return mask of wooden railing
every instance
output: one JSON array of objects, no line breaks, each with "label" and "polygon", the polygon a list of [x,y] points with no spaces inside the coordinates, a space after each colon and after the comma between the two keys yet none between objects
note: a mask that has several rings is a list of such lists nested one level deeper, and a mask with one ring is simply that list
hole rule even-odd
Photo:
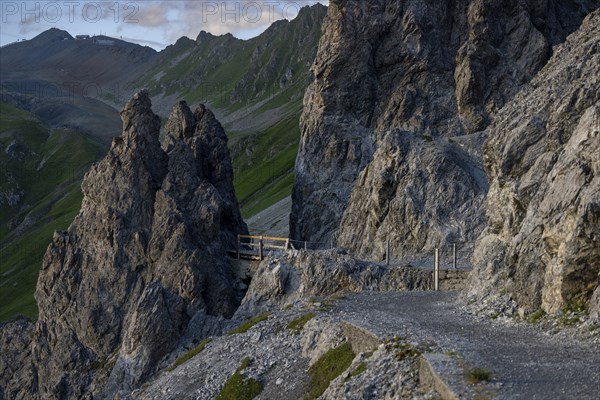
[{"label": "wooden railing", "polygon": [[[264,236],[238,235],[237,246],[237,258],[240,259],[242,255],[258,256],[259,260],[263,261],[266,250],[288,250],[290,247],[290,242],[289,238],[284,238]],[[251,252],[247,252],[242,249],[242,247],[251,247]]]}]

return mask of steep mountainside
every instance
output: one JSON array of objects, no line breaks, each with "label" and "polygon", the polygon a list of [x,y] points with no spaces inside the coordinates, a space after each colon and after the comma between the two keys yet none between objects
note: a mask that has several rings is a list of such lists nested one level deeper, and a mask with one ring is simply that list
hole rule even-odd
[{"label": "steep mountainside", "polygon": [[106,154],[113,136],[118,136],[121,126],[118,114],[113,108],[94,98],[53,94],[46,96],[15,93],[10,86],[1,85],[2,101],[0,105],[0,218],[0,272],[5,278],[0,281],[0,297],[1,301],[0,320],[8,319],[20,313],[35,318],[38,313],[33,294],[43,254],[55,229],[65,229],[79,210],[81,202],[81,179],[90,165]]},{"label": "steep mountainside", "polygon": [[[167,132],[170,142],[163,151],[159,142],[160,119],[151,112],[149,94],[140,91],[125,107],[121,114],[123,121],[123,137],[115,138],[107,156],[87,173],[82,186],[84,196],[81,211],[66,232],[57,232],[45,255],[36,293],[40,314],[33,331],[30,355],[14,364],[7,357],[1,360],[2,379],[0,383],[9,399],[20,393],[37,398],[79,398],[93,394],[100,398],[113,398],[119,390],[131,391],[154,373],[158,362],[174,348],[184,334],[201,335],[201,330],[186,331],[191,324],[201,324],[211,315],[232,315],[241,299],[237,280],[225,255],[226,247],[236,241],[236,234],[248,232],[241,218],[233,190],[231,165],[224,131],[212,113],[201,105],[193,114],[184,102],[178,105],[169,120]],[[8,336],[8,348],[14,348]]]},{"label": "steep mountainside", "polygon": [[[316,45],[320,35],[320,24],[326,14],[326,7],[318,4],[302,8],[297,18],[291,21],[277,21],[259,36],[248,40],[237,39],[230,34],[215,36],[202,30],[195,41],[184,37],[162,51],[144,74],[133,82],[134,85],[147,87],[153,97],[164,99],[173,94],[194,101],[210,101],[215,107],[227,109],[228,113],[243,106],[255,105],[260,101],[270,101],[274,95],[291,95],[290,91],[283,93],[282,89],[299,84],[303,87],[308,75],[308,68],[312,62],[316,53]],[[161,100],[160,105],[165,104],[165,100]]]},{"label": "steep mountainside", "polygon": [[[150,48],[108,37],[96,36],[86,40],[76,40],[68,32],[53,28],[30,40],[3,47],[0,51],[0,66],[2,83],[11,86],[13,90],[18,92],[37,93],[45,90],[36,88],[36,83],[46,86],[45,92],[55,92],[57,87],[80,96],[101,97],[105,96],[111,98],[118,94],[118,83],[127,81],[128,77],[135,76],[138,70],[156,57],[156,51]],[[100,43],[111,43],[106,45]]]},{"label": "steep mountainside", "polygon": [[234,162],[236,191],[245,215],[249,216],[290,195],[293,178],[293,168],[300,136],[298,122],[302,107],[302,98],[310,77],[309,68],[315,57],[322,24],[327,8],[320,4],[302,8],[294,21],[277,21],[262,34],[249,40],[240,40],[231,35],[216,36],[202,31],[195,41],[185,38],[166,48],[130,86],[136,88],[148,87],[159,115],[165,115],[172,103],[181,99],[191,102],[201,102],[209,104],[223,124],[231,140],[230,145]]},{"label": "steep mountainside", "polygon": [[[55,230],[66,228],[79,210],[81,201],[80,183],[85,170],[104,153],[101,145],[92,140],[86,132],[74,127],[51,125],[37,117],[35,112],[15,107],[12,103],[2,102],[0,107],[0,195],[0,281],[0,321],[21,313],[33,318],[38,314],[33,294],[43,254]],[[31,103],[36,110],[36,103]]]},{"label": "steep mountainside", "polygon": [[512,298],[526,314],[541,309],[549,313],[587,308],[597,318],[600,311],[600,39],[600,11],[596,11],[585,20],[581,28],[559,47],[547,65],[525,90],[501,111],[490,128],[484,154],[485,167],[490,179],[490,190],[486,203],[487,226],[479,241],[474,261],[476,269],[472,277],[470,295],[478,299],[500,293],[506,302]]},{"label": "steep mountainside", "polygon": [[[130,96],[124,92],[124,82],[128,82],[156,58],[157,54],[153,49],[116,39],[102,36],[95,36],[85,40],[76,40],[68,32],[52,28],[27,41],[15,43],[0,49],[0,93],[3,101],[33,114],[52,128],[67,127],[84,132],[92,139],[108,150],[113,137],[120,135],[120,122],[117,111]],[[99,44],[110,41],[110,45]],[[119,102],[123,95],[123,103]]]},{"label": "steep mountainside", "polygon": [[292,239],[327,242],[333,235],[339,244],[366,255],[382,256],[385,240],[392,239],[395,254],[404,255],[453,241],[472,242],[483,227],[482,206],[487,187],[481,159],[483,135],[477,133],[484,129],[498,110],[543,67],[552,52],[552,47],[577,28],[590,9],[598,6],[598,1],[513,1],[471,0],[431,2],[334,0],[330,4],[317,57],[312,69],[315,78],[306,93],[301,121],[302,138],[297,161],[290,226]]}]

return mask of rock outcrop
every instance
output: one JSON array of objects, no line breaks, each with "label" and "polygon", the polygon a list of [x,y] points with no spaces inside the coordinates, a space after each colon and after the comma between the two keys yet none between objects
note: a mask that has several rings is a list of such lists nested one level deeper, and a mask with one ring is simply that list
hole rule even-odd
[{"label": "rock outcrop", "polygon": [[[239,212],[232,184],[232,169],[223,129],[210,111],[201,105],[193,114],[184,102],[177,105],[167,124],[165,151],[159,143],[160,120],[152,111],[148,94],[143,91],[134,96],[122,110],[123,136],[114,139],[108,155],[92,167],[85,177],[82,186],[84,197],[80,213],[66,232],[57,232],[45,255],[36,292],[40,313],[33,332],[31,366],[34,372],[31,397],[48,399],[59,398],[115,398],[121,391],[130,392],[154,373],[162,360],[187,333],[188,324],[199,315],[232,315],[239,304],[242,295],[233,270],[226,257],[227,246],[236,242],[236,234],[248,232]],[[22,382],[0,382],[7,393]]]},{"label": "rock outcrop", "polygon": [[507,300],[513,300],[524,314],[540,309],[550,313],[586,307],[597,319],[600,305],[600,11],[595,11],[584,22],[581,28],[559,47],[547,65],[519,95],[497,115],[496,120],[490,128],[484,154],[485,166],[491,184],[486,203],[487,227],[479,239],[474,259],[476,269],[472,275],[470,296],[479,298],[504,292]]},{"label": "rock outcrop", "polygon": [[381,0],[375,1],[335,0],[330,2],[317,57],[312,69],[315,78],[306,93],[301,124],[302,137],[297,161],[290,229],[292,239],[322,242],[336,236],[337,243],[365,255],[382,256],[384,238],[395,239],[395,253],[413,253],[437,243],[456,241],[473,242],[483,227],[482,204],[488,188],[484,176],[481,158],[483,131],[497,111],[544,66],[552,52],[552,47],[577,28],[589,10],[598,6],[598,1],[525,1],[467,0],[438,2]]},{"label": "rock outcrop", "polygon": [[358,260],[342,252],[331,250],[332,251],[312,252],[297,251],[280,257],[267,259],[261,263],[254,275],[250,286],[236,315],[253,315],[260,311],[274,307],[282,307],[304,299],[315,297],[324,297],[344,292],[378,291],[427,290],[432,289],[433,281],[431,271],[414,268],[410,266],[402,267],[389,267]]}]

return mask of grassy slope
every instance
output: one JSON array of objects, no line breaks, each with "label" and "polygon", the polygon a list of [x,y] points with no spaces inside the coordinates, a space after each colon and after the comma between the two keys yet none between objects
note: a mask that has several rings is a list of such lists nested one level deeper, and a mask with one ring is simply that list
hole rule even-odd
[{"label": "grassy slope", "polygon": [[[0,207],[0,321],[13,317],[19,312],[35,319],[38,312],[33,295],[42,258],[55,230],[67,228],[79,210],[81,202],[80,182],[85,168],[100,156],[99,146],[93,143],[83,135],[73,130],[62,129],[50,130],[33,116],[6,103],[0,103],[0,143],[5,150],[9,144],[17,142],[21,157],[9,157],[4,150],[0,154],[0,163],[3,167],[0,191],[6,191],[15,181],[25,194],[17,206],[11,207],[4,202]],[[32,220],[32,224],[18,236],[13,229],[25,220]]]},{"label": "grassy slope", "polygon": [[236,173],[234,182],[238,199],[242,210],[243,216],[247,218],[257,213],[284,198],[290,194],[293,181],[293,169],[298,147],[299,134],[298,115],[292,115],[258,134],[247,137],[242,141],[244,147],[248,146],[254,149],[250,152],[241,152],[234,160],[234,168]]}]

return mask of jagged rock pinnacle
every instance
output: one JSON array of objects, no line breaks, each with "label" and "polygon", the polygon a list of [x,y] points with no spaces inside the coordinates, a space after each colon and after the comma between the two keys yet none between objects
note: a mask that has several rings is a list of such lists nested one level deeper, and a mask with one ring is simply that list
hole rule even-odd
[{"label": "jagged rock pinnacle", "polygon": [[123,121],[123,137],[126,139],[133,135],[146,137],[148,141],[153,139],[158,140],[158,136],[160,129],[160,118],[152,112],[151,106],[152,106],[148,91],[142,90],[134,95],[131,100],[129,100],[120,114]]},{"label": "jagged rock pinnacle", "polygon": [[[240,302],[239,286],[225,253],[238,234],[248,233],[241,217],[233,189],[233,174],[218,173],[232,170],[224,132],[211,112],[202,107],[193,119],[186,103],[177,104],[168,128],[175,142],[168,153],[159,144],[160,119],[152,112],[150,99],[146,90],[133,95],[122,111],[123,135],[115,140],[108,154],[86,174],[82,186],[84,197],[80,212],[67,231],[56,234],[45,255],[36,291],[40,314],[33,333],[33,346],[36,350],[28,361],[34,373],[31,377],[31,397],[54,398],[80,398],[88,394],[103,398],[113,398],[121,391],[129,392],[153,374],[160,360],[174,348],[192,320],[212,315],[232,315]],[[90,365],[107,362],[111,368],[95,369]]]}]

